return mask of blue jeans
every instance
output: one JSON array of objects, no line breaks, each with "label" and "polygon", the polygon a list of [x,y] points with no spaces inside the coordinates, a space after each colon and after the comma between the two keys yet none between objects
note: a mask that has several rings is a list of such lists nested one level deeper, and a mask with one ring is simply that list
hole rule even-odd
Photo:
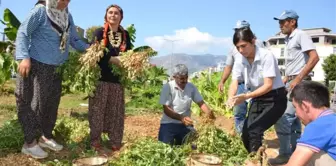
[{"label": "blue jeans", "polygon": [[[297,141],[300,137],[302,128],[300,120],[295,114],[296,111],[291,101],[288,100],[287,105],[287,108],[285,112],[281,118],[279,119],[275,125],[275,129],[280,143],[280,146],[279,155],[287,156],[289,157],[294,151],[296,147]],[[288,99],[289,99],[290,92],[289,94],[288,92]]]},{"label": "blue jeans", "polygon": [[[235,129],[238,134],[240,134],[242,133],[242,129],[244,125],[244,122],[246,118],[247,110],[247,106],[248,104],[245,100],[244,102],[234,107],[234,115],[235,125]],[[241,85],[238,85],[237,95],[244,93],[245,93],[244,84],[239,84]]]},{"label": "blue jeans", "polygon": [[185,137],[191,130],[189,128],[193,129],[192,127],[187,128],[184,124],[180,124],[171,123],[167,124],[161,124],[160,126],[158,140],[165,143],[172,145],[182,145],[183,141]]}]

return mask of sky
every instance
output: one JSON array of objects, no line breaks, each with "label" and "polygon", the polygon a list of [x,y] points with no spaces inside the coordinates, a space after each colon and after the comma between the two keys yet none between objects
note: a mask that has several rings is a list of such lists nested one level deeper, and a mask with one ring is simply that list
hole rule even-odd
[{"label": "sky", "polygon": [[[286,9],[295,10],[299,16],[299,28],[308,28],[325,27],[330,29],[336,34],[336,0],[283,0],[279,1],[271,0],[211,0],[207,1],[195,0],[183,0],[179,1],[175,0],[164,1],[154,0],[116,0],[112,1],[100,0],[70,0],[69,9],[74,19],[76,25],[85,29],[91,26],[102,26],[106,8],[111,4],[117,4],[123,8],[124,12],[124,18],[121,24],[125,27],[133,23],[137,31],[135,46],[149,45],[159,52],[159,55],[165,55],[173,53],[184,53],[196,55],[205,54],[225,55],[232,47],[233,28],[238,20],[247,20],[251,25],[252,30],[260,40],[265,40],[279,32],[279,25],[277,21],[273,20],[273,17],[278,16]],[[1,0],[0,13],[0,18],[3,19],[3,9],[8,8],[17,16],[20,21],[23,21],[37,0]],[[0,24],[1,31],[5,27]]]}]

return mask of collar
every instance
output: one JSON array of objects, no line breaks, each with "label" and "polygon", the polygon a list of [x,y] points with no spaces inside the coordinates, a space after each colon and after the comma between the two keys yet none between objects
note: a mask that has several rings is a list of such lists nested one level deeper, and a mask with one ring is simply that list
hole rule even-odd
[{"label": "collar", "polygon": [[326,116],[331,114],[335,114],[333,113],[335,112],[330,109],[328,109],[320,113],[320,116],[319,114],[318,118],[321,117]]},{"label": "collar", "polygon": [[[260,51],[258,46],[255,46],[255,55],[253,63],[254,63],[261,60],[260,55]],[[243,63],[246,65],[249,65],[249,63],[247,59],[247,58],[242,55],[243,59]]]},{"label": "collar", "polygon": [[296,34],[298,30],[297,28],[288,36],[286,36],[286,40],[293,38]]},{"label": "collar", "polygon": [[173,86],[175,90],[176,89],[183,91],[187,88],[188,85],[189,87],[189,83],[188,81],[184,89],[181,89],[177,84],[174,79],[173,81],[171,81],[173,82]]}]

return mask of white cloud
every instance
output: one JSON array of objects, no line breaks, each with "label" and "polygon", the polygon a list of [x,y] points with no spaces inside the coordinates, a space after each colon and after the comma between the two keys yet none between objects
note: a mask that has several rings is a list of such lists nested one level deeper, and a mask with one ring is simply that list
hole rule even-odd
[{"label": "white cloud", "polygon": [[232,46],[232,39],[229,37],[217,37],[213,36],[207,32],[200,32],[195,26],[190,28],[177,30],[176,29],[175,34],[171,35],[155,36],[145,38],[145,43],[153,48],[158,51],[167,50],[171,51],[172,47],[172,40],[175,40],[174,45],[174,52],[185,53],[217,53],[218,50],[225,50]]}]

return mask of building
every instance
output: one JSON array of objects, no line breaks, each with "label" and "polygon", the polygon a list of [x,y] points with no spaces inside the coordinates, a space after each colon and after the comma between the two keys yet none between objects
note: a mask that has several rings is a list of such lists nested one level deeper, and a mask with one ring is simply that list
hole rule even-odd
[{"label": "building", "polygon": [[221,61],[217,63],[216,72],[220,72],[223,71],[226,64],[225,61]]},{"label": "building", "polygon": [[[308,29],[301,29],[307,32],[312,38],[313,42],[316,47],[317,52],[320,58],[320,60],[313,70],[313,75],[312,79],[315,81],[324,81],[325,75],[323,70],[322,65],[327,57],[332,54],[336,54],[336,34],[331,32],[331,30],[327,28],[312,28]],[[270,37],[267,41],[268,48],[271,50],[278,60],[278,64],[281,71],[282,75],[284,75],[285,61],[285,35],[281,34],[281,31],[274,36]]]}]

